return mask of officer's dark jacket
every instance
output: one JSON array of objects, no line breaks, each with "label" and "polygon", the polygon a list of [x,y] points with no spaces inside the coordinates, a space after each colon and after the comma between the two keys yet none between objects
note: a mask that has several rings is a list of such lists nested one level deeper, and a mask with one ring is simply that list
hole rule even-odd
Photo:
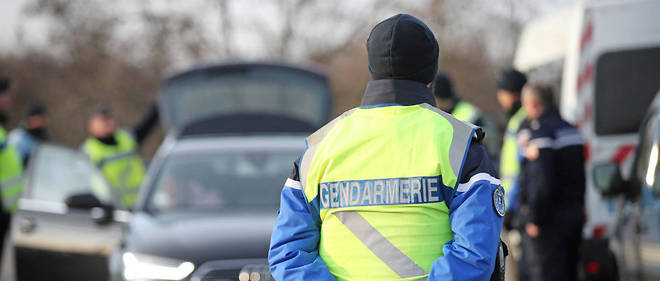
[{"label": "officer's dark jacket", "polygon": [[[585,187],[584,153],[583,140],[578,130],[561,118],[556,110],[551,110],[535,120],[527,120],[522,123],[518,135],[523,145],[522,149],[523,157],[519,179],[520,189],[520,201],[527,210],[523,215],[528,221],[540,226],[572,223],[583,224],[583,211]],[[538,150],[537,158],[528,156],[530,152],[534,154],[533,150]]]}]

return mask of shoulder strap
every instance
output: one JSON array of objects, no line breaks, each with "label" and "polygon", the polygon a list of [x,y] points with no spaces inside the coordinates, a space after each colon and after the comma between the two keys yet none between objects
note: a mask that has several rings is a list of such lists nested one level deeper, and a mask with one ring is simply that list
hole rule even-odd
[{"label": "shoulder strap", "polygon": [[[444,117],[453,127],[453,132],[452,140],[449,151],[449,157],[452,170],[456,177],[460,179],[464,160],[470,145],[473,139],[480,142],[484,135],[484,134],[480,127],[470,123],[461,121],[457,119],[450,114],[443,111],[431,105],[425,103],[420,105],[421,107],[432,111]],[[457,185],[460,180],[457,180]]]},{"label": "shoulder strap", "polygon": [[[306,187],[307,171],[308,173],[309,166],[312,161],[318,147],[321,142],[340,120],[354,113],[358,108],[355,108],[345,112],[306,138],[306,147],[305,151],[302,156],[300,161],[299,170],[300,181],[302,185],[304,193],[307,195],[312,195],[305,193],[310,191]],[[313,198],[313,196],[309,196],[308,200]]]}]

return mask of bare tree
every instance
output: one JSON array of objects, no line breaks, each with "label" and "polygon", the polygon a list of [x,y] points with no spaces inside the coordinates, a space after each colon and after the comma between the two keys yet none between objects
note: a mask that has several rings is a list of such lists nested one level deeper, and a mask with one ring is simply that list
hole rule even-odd
[{"label": "bare tree", "polygon": [[[134,2],[128,15],[125,7],[113,2],[98,0],[31,0],[27,16],[48,20],[48,46],[24,46],[25,53],[13,56],[0,56],[0,72],[9,74],[16,79],[14,92],[17,108],[13,120],[20,120],[20,111],[33,101],[41,100],[51,108],[51,131],[55,139],[71,146],[77,146],[85,136],[87,112],[94,104],[103,103],[110,105],[122,125],[131,126],[158,94],[161,77],[169,69],[211,60],[224,60],[251,57],[281,61],[312,62],[326,66],[335,94],[335,114],[358,105],[369,75],[364,45],[369,31],[378,21],[397,13],[410,13],[423,19],[434,31],[441,47],[440,68],[453,76],[460,94],[493,114],[498,113],[494,99],[494,73],[500,65],[510,62],[513,46],[503,58],[495,59],[488,52],[493,49],[487,38],[495,26],[510,28],[504,39],[514,42],[521,25],[511,14],[493,12],[483,5],[487,0],[431,0],[424,2],[404,2],[391,0],[343,1],[302,0],[264,1],[199,0],[201,6],[189,11],[165,11],[151,7],[151,2]],[[145,154],[149,156],[160,139],[153,136]],[[515,12],[523,0],[509,0]],[[264,9],[268,16],[252,13],[252,9]],[[240,42],[246,36],[250,38],[247,47]],[[254,57],[255,50],[261,53]]]}]

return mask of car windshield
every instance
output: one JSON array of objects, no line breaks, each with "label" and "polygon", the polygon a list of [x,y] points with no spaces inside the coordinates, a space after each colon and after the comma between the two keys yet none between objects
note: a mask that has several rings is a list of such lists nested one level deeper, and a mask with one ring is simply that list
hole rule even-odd
[{"label": "car windshield", "polygon": [[225,211],[241,209],[277,209],[282,186],[292,167],[292,162],[301,151],[283,151],[251,150],[249,151],[229,151],[203,154],[175,155],[168,157],[159,172],[149,202],[149,209],[155,212],[165,212],[179,210],[221,210]]},{"label": "car windshield", "polygon": [[315,127],[319,127],[325,123],[329,116],[329,100],[330,94],[327,82],[322,76],[302,70],[289,68],[269,66],[233,66],[228,69],[209,69],[199,70],[167,81],[163,96],[165,104],[169,126],[181,128],[193,122],[220,115],[226,115],[238,113],[262,113],[289,117],[304,121]]}]

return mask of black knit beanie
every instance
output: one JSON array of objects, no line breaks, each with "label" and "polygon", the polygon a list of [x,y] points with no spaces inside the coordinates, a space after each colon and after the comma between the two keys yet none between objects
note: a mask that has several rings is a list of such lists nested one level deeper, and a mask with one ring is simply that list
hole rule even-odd
[{"label": "black knit beanie", "polygon": [[497,79],[497,88],[500,89],[519,94],[521,93],[522,89],[527,82],[526,75],[517,70],[513,68],[506,68],[499,71]]},{"label": "black knit beanie", "polygon": [[372,80],[388,79],[407,80],[415,81],[425,84],[432,82],[437,71],[438,59],[438,44],[431,30],[420,20],[410,15],[404,14],[398,14],[381,22],[374,27],[367,41],[366,47],[368,52],[369,70],[371,74]]}]

